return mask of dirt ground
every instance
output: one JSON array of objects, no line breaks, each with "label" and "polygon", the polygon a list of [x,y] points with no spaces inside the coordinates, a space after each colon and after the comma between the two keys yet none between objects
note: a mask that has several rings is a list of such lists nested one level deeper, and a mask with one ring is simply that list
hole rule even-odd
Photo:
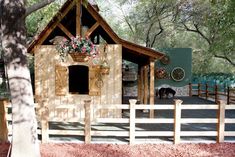
[{"label": "dirt ground", "polygon": [[[119,145],[117,144],[81,144],[63,143],[59,144],[52,143],[48,144],[41,144],[41,156],[44,157],[235,157],[235,143],[210,144],[180,144],[176,145],[170,144],[146,144],[132,145],[132,146],[124,144]],[[9,145],[10,144],[0,144],[0,157],[6,157]]]}]

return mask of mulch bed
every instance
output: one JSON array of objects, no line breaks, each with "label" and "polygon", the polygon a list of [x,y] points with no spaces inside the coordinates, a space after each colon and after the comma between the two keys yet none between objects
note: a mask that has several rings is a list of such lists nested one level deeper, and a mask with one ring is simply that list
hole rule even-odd
[{"label": "mulch bed", "polygon": [[[136,145],[116,144],[86,144],[64,143],[58,144],[52,143],[47,144],[41,144],[41,156],[44,157],[235,157],[235,143],[207,144],[180,144],[176,145],[170,144],[140,144]],[[6,157],[9,146],[9,144],[0,144],[0,157]]]}]

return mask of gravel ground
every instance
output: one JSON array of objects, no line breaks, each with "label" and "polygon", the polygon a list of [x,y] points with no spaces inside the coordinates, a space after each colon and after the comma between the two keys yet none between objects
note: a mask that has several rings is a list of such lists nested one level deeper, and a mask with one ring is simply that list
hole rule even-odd
[{"label": "gravel ground", "polygon": [[[49,144],[41,144],[41,156],[44,157],[235,157],[235,143],[208,144],[180,144],[176,145],[170,144],[149,144],[131,145],[133,146],[122,144],[124,145],[112,144],[82,144],[64,143],[58,144],[53,143]],[[6,157],[7,151],[10,144],[0,144],[0,157]]]}]

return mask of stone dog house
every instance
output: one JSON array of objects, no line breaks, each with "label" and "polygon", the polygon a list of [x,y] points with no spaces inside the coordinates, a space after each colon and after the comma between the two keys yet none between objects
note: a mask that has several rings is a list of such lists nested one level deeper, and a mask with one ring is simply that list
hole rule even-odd
[{"label": "stone dog house", "polygon": [[[137,45],[119,38],[98,12],[98,7],[90,4],[85,6],[78,0],[67,0],[59,11],[48,24],[45,28],[35,39],[30,45],[27,51],[35,56],[35,99],[41,107],[46,105],[49,109],[57,107],[61,105],[68,105],[73,104],[78,117],[83,117],[84,115],[83,105],[85,100],[91,100],[91,105],[114,104],[122,104],[122,60],[126,60],[137,64],[139,68],[138,77],[138,98],[144,103],[154,104],[154,62],[164,56],[164,54],[142,46]],[[99,45],[100,55],[100,60],[105,59],[108,63],[110,68],[108,74],[101,73],[99,64],[95,65],[90,62],[75,62],[69,55],[66,61],[62,62],[54,45],[49,41],[58,36],[63,36],[69,39],[78,35],[89,36],[92,41],[97,45]],[[93,111],[93,113],[100,117],[121,117],[121,111],[117,110],[102,110],[100,111]],[[108,45],[104,46],[104,40]],[[148,76],[148,69],[149,69],[150,78]],[[147,87],[149,83],[151,87]]]}]

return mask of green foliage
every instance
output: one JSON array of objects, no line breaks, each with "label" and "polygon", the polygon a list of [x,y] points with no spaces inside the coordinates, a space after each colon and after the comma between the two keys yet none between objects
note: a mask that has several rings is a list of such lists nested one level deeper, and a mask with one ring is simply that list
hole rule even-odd
[{"label": "green foliage", "polygon": [[[101,13],[119,36],[124,39],[158,50],[164,48],[175,48],[190,47],[193,51],[193,73],[200,73],[222,72],[231,73],[235,73],[235,68],[233,64],[235,61],[234,49],[235,23],[235,18],[234,14],[235,10],[235,0],[211,0],[213,1],[198,0],[194,1],[190,0],[138,0],[120,0],[110,1],[96,0],[99,6]],[[40,32],[56,12],[61,4],[56,2],[43,9],[36,12],[27,18],[27,26],[29,36],[34,36],[36,32]],[[32,4],[40,0],[30,0],[28,4]],[[185,28],[183,24],[187,25],[189,30],[191,29],[195,31],[190,31]],[[199,32],[196,32],[198,28]]]},{"label": "green foliage", "polygon": [[[27,36],[31,37],[29,36],[33,37],[36,33],[41,32],[46,25],[52,18],[58,10],[59,9],[61,4],[58,2],[54,2],[56,3],[51,3],[51,4],[29,15],[26,19],[27,35]],[[35,3],[41,1],[39,0],[29,0],[28,3],[29,6]]]},{"label": "green foliage", "polygon": [[[154,49],[185,47],[189,47],[193,49],[193,73],[203,73],[220,72],[233,73],[235,72],[235,68],[233,64],[235,61],[234,49],[235,23],[234,19],[235,5],[235,0],[215,0],[211,1],[199,0],[195,1],[189,0],[149,0],[151,1],[141,0],[138,1],[132,0],[125,1],[121,0],[116,0],[113,2],[106,6],[103,2],[100,10],[105,10],[103,14],[109,23],[119,35],[123,38],[145,46],[151,47]],[[116,10],[122,10],[121,13],[116,15],[117,18],[110,14],[111,11],[116,12]],[[116,9],[109,9],[113,7]]]},{"label": "green foliage", "polygon": [[198,74],[193,74],[192,79],[192,83],[207,83],[211,85],[217,84],[218,85],[223,85],[230,86],[234,87],[235,85],[235,75],[231,73],[224,73],[220,72],[222,73],[214,73]]},{"label": "green foliage", "polygon": [[211,50],[215,55],[219,56],[223,56],[228,57],[235,65],[235,54],[234,56],[235,50],[235,45],[234,47],[235,39],[235,15],[234,17],[235,9],[235,1],[233,0],[226,0],[228,1],[212,3],[214,4],[211,5],[213,11],[212,14],[213,18],[210,18],[208,22],[211,30],[212,31],[216,32],[214,39],[210,48],[210,52]]}]

